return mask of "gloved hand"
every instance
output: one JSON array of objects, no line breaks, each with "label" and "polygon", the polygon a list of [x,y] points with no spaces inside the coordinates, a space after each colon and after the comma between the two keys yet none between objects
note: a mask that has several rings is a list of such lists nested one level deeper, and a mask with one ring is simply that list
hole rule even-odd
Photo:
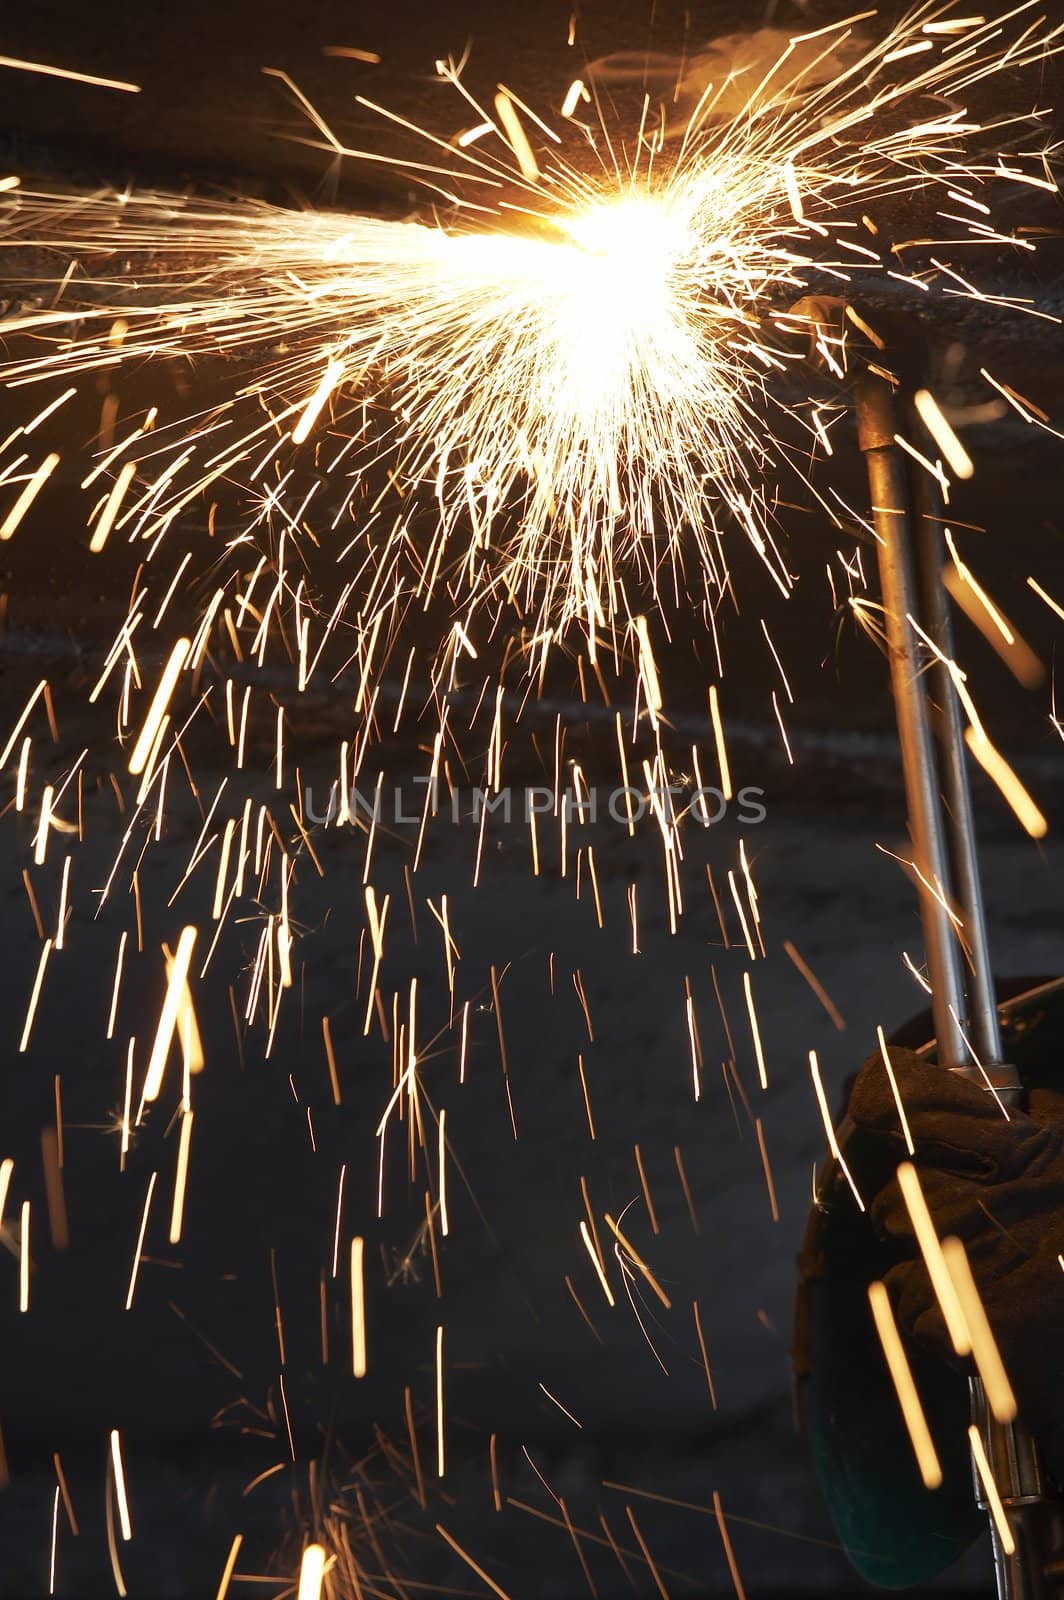
[{"label": "gloved hand", "polygon": [[949,1361],[957,1361],[894,1174],[901,1161],[913,1160],[940,1239],[950,1235],[961,1238],[1024,1420],[1042,1438],[1056,1475],[1064,1461],[1064,1180],[1064,1094],[1036,1088],[1025,1110],[1011,1109],[1007,1120],[993,1094],[976,1083],[923,1061],[911,1051],[892,1046],[890,1059],[917,1153],[909,1157],[898,1112],[881,1054],[869,1058],[856,1078],[849,1103],[850,1131],[843,1150],[878,1235],[898,1253],[884,1279],[902,1329]]}]

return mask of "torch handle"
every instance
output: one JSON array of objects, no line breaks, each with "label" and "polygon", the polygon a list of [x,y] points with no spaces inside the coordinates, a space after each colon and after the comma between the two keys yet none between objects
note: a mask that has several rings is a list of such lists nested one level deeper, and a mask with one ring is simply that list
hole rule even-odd
[{"label": "torch handle", "polygon": [[[929,668],[918,653],[916,622],[948,660],[953,660],[952,622],[942,582],[942,537],[938,509],[922,487],[913,493],[908,465],[898,444],[895,401],[888,379],[869,369],[855,381],[859,438],[870,486],[887,641],[909,818],[918,883],[939,1064],[994,1083],[997,1093],[1018,1104],[1023,1094],[1016,1070],[1004,1065],[990,960],[960,714],[955,686],[943,661]],[[1036,1442],[1021,1424],[1001,1424],[990,1414],[981,1382],[972,1379],[973,1420],[980,1431],[1009,1532],[1010,1550],[990,1517],[998,1600],[1045,1600],[1059,1593],[1051,1563],[1061,1538],[1060,1507],[1045,1486]],[[955,895],[968,948],[967,981],[952,913]],[[938,739],[936,743],[928,682],[937,701]],[[978,1479],[975,1494],[983,1510],[990,1509]]]}]

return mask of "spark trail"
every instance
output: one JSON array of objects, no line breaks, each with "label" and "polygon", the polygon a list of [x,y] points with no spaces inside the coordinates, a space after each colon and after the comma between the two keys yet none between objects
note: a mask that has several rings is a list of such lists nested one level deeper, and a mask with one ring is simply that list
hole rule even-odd
[{"label": "spark trail", "polygon": [[[876,285],[917,306],[948,296],[980,301],[978,255],[1032,248],[1014,202],[1057,193],[1045,116],[996,113],[1001,78],[1064,51],[1064,31],[1026,3],[990,20],[925,3],[889,32],[868,33],[869,13],[793,39],[778,58],[706,86],[679,131],[648,97],[631,127],[615,127],[581,82],[552,124],[504,88],[481,105],[451,62],[437,65],[474,124],[446,140],[374,108],[396,133],[395,175],[421,184],[432,206],[405,220],[158,193],[61,193],[0,179],[0,265],[16,296],[0,327],[0,379],[25,416],[0,445],[0,539],[28,538],[72,464],[56,443],[70,411],[105,390],[98,433],[72,473],[86,506],[83,542],[104,573],[136,572],[127,613],[69,719],[91,745],[42,755],[46,736],[60,744],[50,686],[43,678],[0,734],[19,813],[36,822],[25,888],[40,941],[20,1041],[30,1051],[70,960],[67,927],[74,902],[117,938],[106,1030],[122,1064],[117,1164],[142,1159],[128,1303],[150,1260],[151,1199],[160,1174],[172,1190],[171,1243],[186,1245],[206,1118],[192,1109],[205,1052],[196,1013],[222,962],[238,1040],[276,1061],[296,994],[303,1024],[303,881],[351,871],[345,828],[354,835],[355,1038],[377,1057],[355,1087],[327,1014],[319,1018],[333,1105],[370,1100],[377,1213],[350,1229],[340,1168],[328,1282],[321,1271],[322,1368],[330,1329],[359,1381],[377,1362],[374,1295],[427,1269],[442,1300],[447,1250],[461,1249],[463,1174],[453,1112],[435,1102],[444,1056],[464,1093],[477,1012],[485,1011],[503,1077],[506,1144],[520,1132],[504,1019],[506,967],[473,975],[447,893],[425,907],[414,886],[432,831],[480,760],[474,884],[479,880],[522,713],[557,657],[576,659],[581,704],[543,710],[551,738],[536,746],[549,803],[525,817],[533,875],[554,860],[603,927],[611,913],[594,831],[583,826],[593,780],[566,747],[566,733],[597,692],[616,753],[628,836],[644,827],[661,851],[661,923],[674,935],[696,894],[688,830],[709,825],[706,796],[741,800],[716,683],[698,743],[683,743],[671,720],[662,634],[684,608],[714,633],[736,542],[747,541],[782,597],[796,582],[775,511],[791,483],[842,533],[861,517],[821,494],[810,463],[829,453],[842,402],[810,395],[787,308],[811,287]],[[674,1309],[656,1274],[659,1221],[639,1142],[629,1141],[654,1237],[595,1212],[584,1177],[568,1289],[590,1331],[626,1301],[658,1362],[657,1317]],[[728,1051],[723,1080],[749,1115],[773,1217],[779,1216],[766,1136],[734,1063],[743,1052],[753,1095],[774,1082],[751,973],[768,948],[752,867],[743,848],[721,891],[707,875],[722,942],[742,964],[738,1052],[713,970]],[[308,1592],[389,1579],[376,1551],[353,1553],[343,1517],[315,1498],[302,1580]],[[81,858],[85,770],[102,751],[111,761],[119,838],[91,902]],[[328,814],[312,816],[306,787],[307,707],[336,688],[347,700],[342,738],[327,732]],[[595,1141],[606,1097],[593,1068],[597,1008],[577,967],[568,976],[583,1031],[572,1105]],[[398,1147],[417,1226],[383,1280],[366,1237],[397,1189],[388,1173]],[[438,943],[438,983],[398,982],[389,956],[404,902]],[[400,825],[374,806],[399,739],[422,760],[420,811]],[[691,977],[676,992],[692,1105],[711,1082]],[[979,470],[930,392],[923,406],[947,463],[924,462],[941,482]],[[976,753],[1030,826],[1032,803],[986,735],[968,697]],[[452,1380],[434,1307],[437,1462],[441,1478]],[[629,883],[624,944],[637,956],[656,915],[645,887]],[[1015,668],[1016,638],[957,555],[957,578],[992,623]],[[370,160],[337,136],[281,73],[328,156]],[[837,557],[857,616],[869,616],[860,555]],[[382,854],[397,837],[410,847],[402,885],[383,890]],[[410,1495],[429,1504],[409,1389]],[[1041,427],[1049,420],[986,373],[989,394]],[[161,1012],[134,1037],[138,985],[159,989]],[[295,1449],[283,1381],[274,1439],[285,1466]],[[20,1301],[29,1312],[29,1202],[24,1200]],[[842,1019],[792,945],[790,958],[840,1027]],[[202,382],[193,412],[174,393],[193,368]],[[774,641],[761,624],[788,706],[793,696]],[[678,1144],[673,1151],[693,1228],[698,1220]],[[274,1282],[279,1354],[286,1367],[281,1296]],[[700,1360],[717,1404],[696,1300]],[[195,804],[197,837],[172,844]],[[472,1555],[434,1526],[476,1574]],[[376,1532],[358,1494],[358,1527]],[[782,701],[772,700],[789,759]]]}]

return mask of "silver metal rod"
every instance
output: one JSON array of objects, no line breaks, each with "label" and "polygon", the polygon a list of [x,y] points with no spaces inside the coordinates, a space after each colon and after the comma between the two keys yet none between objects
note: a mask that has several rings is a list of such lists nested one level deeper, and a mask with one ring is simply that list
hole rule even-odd
[{"label": "silver metal rod", "polygon": [[[940,785],[952,868],[953,888],[962,917],[968,954],[967,982],[969,1037],[981,1065],[1003,1065],[1001,1035],[989,947],[960,704],[955,684],[944,661],[935,660],[928,669],[938,714],[934,724],[938,745]],[[946,553],[942,530],[942,503],[935,484],[926,472],[921,471],[914,482],[914,533],[920,595],[919,617],[921,625],[948,662],[955,659],[951,610],[943,581]],[[995,1086],[1021,1088],[1017,1074],[1012,1085]]]},{"label": "silver metal rod", "polygon": [[938,1057],[944,1066],[961,1066],[969,1059],[963,1036],[967,1016],[962,959],[948,907],[951,866],[937,782],[937,764],[917,637],[910,619],[917,617],[920,599],[912,553],[912,533],[908,473],[903,453],[895,442],[896,426],[892,391],[886,378],[868,371],[856,378],[855,391],[860,447],[865,457],[870,487],[890,666],[921,911]]}]

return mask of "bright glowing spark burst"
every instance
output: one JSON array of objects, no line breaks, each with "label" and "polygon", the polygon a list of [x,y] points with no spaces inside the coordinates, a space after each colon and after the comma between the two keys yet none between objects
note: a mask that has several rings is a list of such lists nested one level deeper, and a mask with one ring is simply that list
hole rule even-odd
[{"label": "bright glowing spark burst", "polygon": [[[717,115],[726,85],[707,89],[678,142],[645,114],[635,140],[619,152],[605,129],[584,130],[591,155],[579,167],[564,157],[555,132],[524,117],[522,139],[547,140],[533,173],[509,123],[524,108],[507,93],[504,123],[477,106],[493,136],[472,149],[446,145],[416,176],[451,201],[457,227],[133,194],[73,198],[16,191],[6,204],[4,243],[45,245],[80,258],[134,252],[146,262],[139,292],[115,302],[107,276],[58,308],[9,317],[5,332],[34,334],[35,354],[8,362],[1,376],[16,383],[180,355],[245,352],[251,368],[220,412],[128,441],[125,461],[141,459],[142,492],[103,505],[102,524],[153,544],[191,503],[225,477],[261,484],[262,520],[294,530],[308,509],[285,489],[294,450],[329,418],[317,451],[353,509],[371,462],[383,458],[412,505],[433,503],[438,520],[412,562],[403,517],[386,553],[390,576],[379,588],[424,596],[445,578],[455,609],[518,597],[555,636],[574,615],[593,633],[628,617],[625,562],[655,576],[668,558],[715,603],[727,577],[719,540],[732,527],[749,537],[781,590],[793,581],[773,535],[772,499],[787,453],[773,426],[770,384],[793,360],[773,316],[816,273],[849,283],[883,271],[920,292],[958,290],[956,276],[943,264],[907,267],[909,248],[870,229],[867,215],[894,192],[927,203],[932,233],[986,246],[1026,242],[993,226],[985,201],[1000,187],[1053,186],[1047,150],[1027,118],[976,121],[964,107],[985,80],[1061,49],[1064,26],[1048,27],[1020,5],[1006,43],[998,20],[950,25],[945,7],[922,5],[889,35],[869,44],[846,22],[797,38],[751,89],[740,114]],[[846,45],[849,63],[826,85],[815,68]],[[30,471],[24,496],[38,493],[49,462]],[[983,154],[1035,138],[1035,153]],[[328,148],[346,149],[318,118]],[[452,65],[439,68],[469,98]]]}]

